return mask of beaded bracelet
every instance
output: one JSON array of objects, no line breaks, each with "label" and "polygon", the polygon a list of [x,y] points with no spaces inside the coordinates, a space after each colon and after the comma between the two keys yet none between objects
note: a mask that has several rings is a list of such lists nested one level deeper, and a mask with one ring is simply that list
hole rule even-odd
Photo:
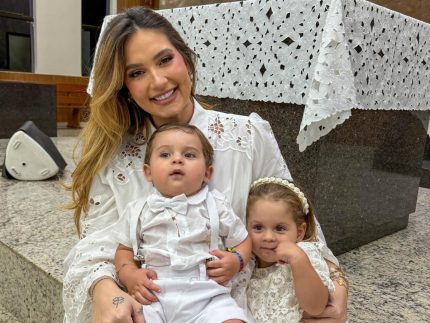
[{"label": "beaded bracelet", "polygon": [[240,266],[239,272],[241,272],[243,270],[244,266],[244,262],[243,258],[239,252],[234,248],[227,248],[227,251],[231,252],[233,254],[238,258]]}]

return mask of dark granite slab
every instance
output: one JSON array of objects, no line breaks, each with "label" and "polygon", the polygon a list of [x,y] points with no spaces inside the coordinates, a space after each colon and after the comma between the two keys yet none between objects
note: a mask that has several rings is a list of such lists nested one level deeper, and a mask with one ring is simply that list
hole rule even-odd
[{"label": "dark granite slab", "polygon": [[294,179],[302,186],[313,203],[328,244],[335,254],[340,254],[405,228],[408,224],[409,213],[414,213],[420,179],[427,127],[429,120],[429,112],[370,110],[353,110],[352,117],[302,152],[299,152],[296,141],[304,106],[203,97],[203,101],[214,105],[213,109],[246,115],[255,112],[270,122],[282,152]]},{"label": "dark granite slab", "polygon": [[41,131],[51,137],[56,137],[57,133],[56,112],[56,90],[54,85],[24,83],[16,82],[6,82],[0,81],[0,138],[9,138],[22,124],[31,119]]}]

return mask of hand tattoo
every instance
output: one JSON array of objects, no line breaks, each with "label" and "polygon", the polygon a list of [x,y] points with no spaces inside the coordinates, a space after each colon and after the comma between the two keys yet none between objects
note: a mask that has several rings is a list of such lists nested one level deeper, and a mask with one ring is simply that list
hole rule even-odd
[{"label": "hand tattoo", "polygon": [[116,309],[117,308],[119,304],[125,303],[124,302],[124,297],[114,297],[113,300],[113,306],[114,304]]}]

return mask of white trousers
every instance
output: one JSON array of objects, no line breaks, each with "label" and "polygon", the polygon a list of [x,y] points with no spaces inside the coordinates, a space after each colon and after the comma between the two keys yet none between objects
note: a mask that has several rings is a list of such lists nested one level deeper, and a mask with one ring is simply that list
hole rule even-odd
[{"label": "white trousers", "polygon": [[202,264],[186,271],[179,271],[173,270],[168,267],[148,267],[156,272],[158,279],[153,281],[161,288],[161,293],[155,293],[159,301],[148,305],[143,305],[143,310],[145,322],[150,323],[220,323],[230,319],[239,319],[247,323],[246,316],[244,312],[236,303],[230,294],[230,288],[220,285],[211,279],[207,279],[205,265]]}]

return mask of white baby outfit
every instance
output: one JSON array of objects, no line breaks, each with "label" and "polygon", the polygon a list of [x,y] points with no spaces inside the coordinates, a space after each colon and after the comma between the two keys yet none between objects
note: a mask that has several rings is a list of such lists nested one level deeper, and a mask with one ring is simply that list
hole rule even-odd
[{"label": "white baby outfit", "polygon": [[209,191],[206,185],[196,194],[188,197],[183,194],[172,198],[163,197],[159,192],[155,192],[146,199],[139,199],[129,204],[117,223],[113,226],[114,234],[118,242],[133,249],[137,259],[143,261],[145,267],[154,270],[157,274],[157,279],[153,282],[161,287],[161,293],[155,293],[159,301],[143,307],[145,320],[150,323],[157,322],[209,322],[218,323],[230,319],[240,319],[246,322],[246,316],[230,295],[230,286],[225,287],[206,277],[205,261],[213,256],[208,252],[222,244],[229,248],[236,246],[246,239],[248,234],[245,226],[236,215],[224,196],[216,190]]},{"label": "white baby outfit", "polygon": [[[288,264],[277,264],[264,268],[254,268],[252,275],[247,288],[247,296],[248,306],[254,318],[257,323],[296,323],[300,322],[303,312],[299,305],[295,294],[291,269]],[[334,285],[330,278],[328,267],[321,253],[328,247],[319,242],[299,242],[298,245],[307,255],[311,263],[320,277],[324,284],[328,287],[329,293],[334,293]]]}]

